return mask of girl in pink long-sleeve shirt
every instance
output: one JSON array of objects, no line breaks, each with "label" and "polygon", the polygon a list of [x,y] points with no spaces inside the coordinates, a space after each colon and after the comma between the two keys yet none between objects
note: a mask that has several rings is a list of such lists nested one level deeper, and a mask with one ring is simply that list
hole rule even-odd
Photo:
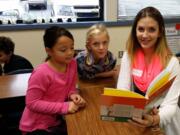
[{"label": "girl in pink long-sleeve shirt", "polygon": [[44,37],[44,43],[46,51],[48,55],[46,62],[38,66],[32,73],[28,83],[28,88],[26,96],[26,106],[23,113],[22,117],[20,121],[20,125],[19,127],[23,134],[30,135],[66,135],[67,133],[65,123],[60,119],[62,114],[72,113],[76,112],[79,108],[85,106],[85,101],[81,96],[77,94],[75,86],[77,79],[77,67],[76,62],[73,58],[74,52],[74,40],[72,34],[64,28],[54,26],[49,28],[45,31]]}]

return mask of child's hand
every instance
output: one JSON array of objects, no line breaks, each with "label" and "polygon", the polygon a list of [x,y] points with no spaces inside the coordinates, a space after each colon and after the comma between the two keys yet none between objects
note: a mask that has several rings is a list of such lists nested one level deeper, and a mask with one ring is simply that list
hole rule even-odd
[{"label": "child's hand", "polygon": [[70,97],[70,98],[74,103],[80,107],[84,107],[86,103],[84,99],[78,94],[72,94]]},{"label": "child's hand", "polygon": [[71,100],[69,103],[68,113],[75,113],[79,108],[80,107],[73,102]]}]

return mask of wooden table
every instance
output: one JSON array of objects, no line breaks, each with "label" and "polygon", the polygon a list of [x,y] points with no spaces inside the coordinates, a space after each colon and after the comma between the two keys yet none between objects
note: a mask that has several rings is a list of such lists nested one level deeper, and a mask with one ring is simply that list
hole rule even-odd
[{"label": "wooden table", "polygon": [[25,74],[9,75],[4,76],[0,76],[0,99],[12,98],[17,97],[25,96],[27,88],[28,82],[29,76],[30,78],[30,73],[25,73]]},{"label": "wooden table", "polygon": [[[84,98],[87,102],[87,104],[86,108],[81,110],[78,113],[66,115],[67,126],[68,130],[68,135],[133,135],[155,135],[149,131],[142,128],[138,128],[131,125],[127,123],[115,122],[104,121],[100,120],[99,107],[99,99],[104,87],[114,87],[116,86],[116,82],[114,79],[110,78],[105,78],[107,79],[100,79],[92,81],[89,81],[79,80],[78,85],[79,83],[80,93]],[[28,79],[29,79],[30,74],[17,74],[19,75],[0,76],[0,112],[3,111],[4,113],[4,107],[8,110],[13,110],[18,108],[21,106],[20,104],[24,98],[26,92]],[[6,103],[5,105],[3,102],[4,100]],[[7,107],[11,107],[12,108],[7,108]],[[11,101],[9,102],[6,101]]]},{"label": "wooden table", "polygon": [[68,135],[154,135],[150,129],[147,129],[136,127],[128,123],[124,122],[118,122],[102,121],[100,118],[100,95],[103,91],[104,86],[109,86],[113,85],[113,81],[108,84],[106,83],[109,82],[109,78],[107,81],[106,78],[103,82],[103,80],[99,81],[98,80],[93,83],[93,86],[91,82],[90,85],[92,86],[88,86],[88,82],[84,83],[84,81],[80,81],[79,83],[80,89],[80,93],[82,96],[87,102],[87,106],[83,109],[74,114],[70,114],[66,115],[66,119],[68,131]]},{"label": "wooden table", "polygon": [[25,96],[28,84],[28,80],[30,76],[30,73],[26,73],[24,74],[8,75],[4,76],[0,76],[0,109],[0,113],[5,113],[18,110],[22,110],[24,108],[25,102]]}]

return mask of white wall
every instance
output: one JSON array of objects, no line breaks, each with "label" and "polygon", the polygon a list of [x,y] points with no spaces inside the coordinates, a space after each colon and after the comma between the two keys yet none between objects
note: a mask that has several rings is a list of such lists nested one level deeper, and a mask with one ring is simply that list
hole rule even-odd
[{"label": "white wall", "polygon": [[118,11],[118,0],[104,0],[104,20],[107,21],[117,21]]},{"label": "white wall", "polygon": [[[21,31],[2,31],[0,32],[0,36],[7,36],[11,38],[14,42],[16,46],[15,49],[15,53],[23,56],[30,60],[34,66],[43,62],[46,56],[46,55],[43,44],[43,38],[44,30],[23,30]],[[108,27],[108,29],[110,36],[110,43],[109,50],[113,52],[115,56],[119,57],[118,56],[118,51],[120,50],[124,50],[126,41],[130,30],[130,27]],[[73,29],[75,28],[71,29],[67,29],[73,34],[75,41],[75,49],[83,49],[85,48],[85,44],[86,34],[87,28]]]}]

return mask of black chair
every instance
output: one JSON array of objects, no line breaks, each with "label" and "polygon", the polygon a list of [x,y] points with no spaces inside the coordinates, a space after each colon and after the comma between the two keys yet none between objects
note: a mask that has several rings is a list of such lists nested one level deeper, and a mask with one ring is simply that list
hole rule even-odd
[{"label": "black chair", "polygon": [[7,75],[12,75],[17,74],[30,73],[34,70],[32,69],[20,69],[7,73]]},{"label": "black chair", "polygon": [[12,112],[14,113],[4,115],[0,114],[2,115],[0,119],[0,127],[1,135],[21,135],[21,131],[19,129],[19,123],[21,116],[22,113],[20,112]]},{"label": "black chair", "polygon": [[23,111],[25,106],[25,97],[20,97],[16,98],[12,98],[11,100],[7,99],[1,99],[0,102],[0,107],[1,105],[0,112],[0,134],[3,135],[21,135],[21,131],[19,129],[19,122]]}]

